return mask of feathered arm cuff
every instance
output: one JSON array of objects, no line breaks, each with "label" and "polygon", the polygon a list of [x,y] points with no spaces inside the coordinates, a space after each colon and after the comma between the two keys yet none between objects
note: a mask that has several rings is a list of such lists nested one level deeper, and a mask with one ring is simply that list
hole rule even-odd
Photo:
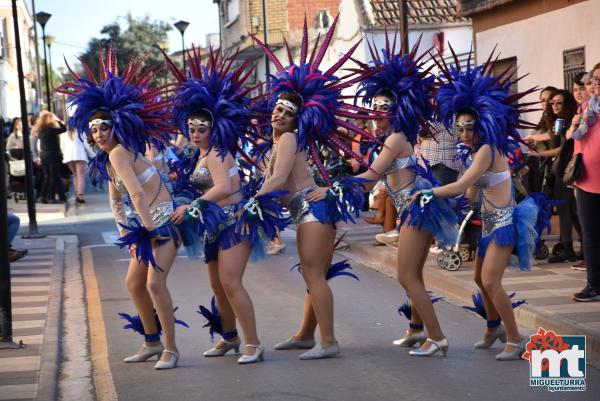
[{"label": "feathered arm cuff", "polygon": [[278,232],[283,230],[291,222],[291,218],[283,216],[284,210],[279,198],[287,194],[287,191],[279,190],[249,198],[243,206],[244,212],[238,219],[236,226],[236,231],[248,237],[249,242],[253,244],[262,240],[266,240],[271,241],[276,237]]},{"label": "feathered arm cuff", "polygon": [[213,202],[198,198],[189,205],[184,218],[184,225],[192,225],[194,233],[197,237],[202,237],[206,234],[210,236],[219,228],[219,226],[227,220],[227,216],[221,207],[217,204]]},{"label": "feathered arm cuff", "polygon": [[328,220],[334,223],[341,220],[355,223],[354,217],[358,218],[364,202],[364,196],[365,184],[369,181],[365,179],[354,177],[347,177],[333,183],[329,190],[326,200],[327,206]]}]

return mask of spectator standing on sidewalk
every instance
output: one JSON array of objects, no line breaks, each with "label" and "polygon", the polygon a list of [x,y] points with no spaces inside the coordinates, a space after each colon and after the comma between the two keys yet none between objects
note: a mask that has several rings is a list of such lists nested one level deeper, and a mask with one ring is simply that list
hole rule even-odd
[{"label": "spectator standing on sidewalk", "polygon": [[[557,205],[560,229],[560,240],[562,244],[560,253],[549,258],[549,263],[561,263],[568,260],[572,262],[576,261],[577,257],[573,248],[572,232],[574,227],[581,237],[581,227],[577,213],[577,209],[573,189],[566,186],[563,180],[563,175],[558,173],[558,155],[566,142],[566,129],[571,125],[571,121],[576,113],[578,105],[575,99],[571,93],[565,90],[559,90],[548,98],[548,103],[545,115],[546,119],[547,125],[553,127],[547,135],[552,144],[552,149],[538,152],[541,156],[552,158],[552,173],[554,176],[554,198],[564,201]],[[562,119],[564,123],[562,128],[555,125],[557,119]]]},{"label": "spectator standing on sidewalk", "polygon": [[600,62],[592,70],[592,84],[594,88],[594,94],[591,98],[583,115],[577,115],[573,120],[573,125],[577,128],[572,137],[579,142],[579,147],[583,163],[583,170],[580,176],[576,179],[575,184],[577,188],[577,203],[581,219],[583,235],[583,245],[587,266],[587,286],[578,293],[574,294],[573,299],[580,302],[600,301],[600,246],[600,196]]},{"label": "spectator standing on sidewalk", "polygon": [[63,156],[63,163],[67,164],[73,175],[74,179],[74,191],[76,198],[76,204],[85,204],[85,199],[84,201],[86,179],[85,177],[87,168],[87,164],[91,153],[93,158],[93,152],[88,145],[84,143],[74,130],[69,130],[60,136],[60,143]]},{"label": "spectator standing on sidewalk", "polygon": [[[40,144],[40,155],[44,176],[44,180],[42,188],[42,196],[41,203],[58,203],[66,201],[65,191],[62,183],[61,174],[62,155],[60,147],[60,140],[59,135],[67,130],[64,123],[58,119],[56,115],[50,112],[45,112],[40,115],[35,129],[38,133]],[[59,202],[54,198],[58,194]]]},{"label": "spectator standing on sidewalk", "polygon": [[[420,144],[420,153],[423,158],[429,162],[434,178],[440,182],[440,185],[446,185],[456,181],[460,170],[460,162],[457,157],[459,136],[454,128],[446,128],[444,124],[440,122],[430,122],[432,132],[436,137],[421,137]],[[436,244],[429,249],[434,253],[438,253],[442,251]]]},{"label": "spectator standing on sidewalk", "polygon": [[[591,86],[591,76],[589,72],[584,72],[575,77],[573,84],[572,92],[576,100],[579,105],[577,115],[581,115],[587,107],[591,95],[589,90],[588,92],[588,86]],[[583,244],[580,254],[582,259],[574,263],[571,267],[572,269],[577,270],[585,271],[587,267],[583,250]],[[573,155],[581,153],[581,141],[574,141],[573,146]],[[567,138],[571,138],[572,134],[575,130],[573,123],[567,132]]]},{"label": "spectator standing on sidewalk", "polygon": [[458,176],[460,168],[460,162],[457,158],[457,147],[459,140],[459,135],[452,130],[445,127],[443,123],[431,123],[432,130],[435,134],[435,138],[431,137],[422,138],[420,142],[420,148],[421,156],[428,161],[431,167],[433,176],[443,185],[455,182]]}]

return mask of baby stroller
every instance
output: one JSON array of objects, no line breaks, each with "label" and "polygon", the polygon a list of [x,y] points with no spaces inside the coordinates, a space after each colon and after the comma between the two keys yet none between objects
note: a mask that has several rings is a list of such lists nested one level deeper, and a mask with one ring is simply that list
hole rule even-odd
[{"label": "baby stroller", "polygon": [[8,171],[9,175],[8,188],[12,195],[15,202],[19,202],[19,200],[24,200],[26,191],[25,184],[25,166],[24,153],[23,149],[15,149],[7,149]]},{"label": "baby stroller", "polygon": [[438,266],[449,271],[454,271],[460,269],[463,263],[474,260],[478,242],[481,232],[482,223],[479,219],[479,213],[478,208],[473,208],[466,215],[459,228],[457,239],[453,247],[449,250],[445,250],[438,254],[437,259]]}]

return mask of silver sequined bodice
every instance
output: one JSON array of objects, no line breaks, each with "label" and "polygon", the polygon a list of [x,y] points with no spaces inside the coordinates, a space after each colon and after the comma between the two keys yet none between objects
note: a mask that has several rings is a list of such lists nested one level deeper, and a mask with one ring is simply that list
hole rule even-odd
[{"label": "silver sequined bodice", "polygon": [[113,180],[114,185],[118,192],[124,195],[127,195],[128,193],[124,183],[122,179],[118,177],[115,177]]},{"label": "silver sequined bodice", "polygon": [[214,185],[210,172],[207,167],[196,167],[190,176],[190,181],[195,184],[202,193],[213,187]]},{"label": "silver sequined bodice", "polygon": [[308,188],[301,190],[294,193],[290,196],[287,202],[287,206],[290,212],[291,216],[294,221],[296,225],[312,222],[316,222],[320,221],[311,213],[309,203],[306,199],[306,194],[313,188]]}]

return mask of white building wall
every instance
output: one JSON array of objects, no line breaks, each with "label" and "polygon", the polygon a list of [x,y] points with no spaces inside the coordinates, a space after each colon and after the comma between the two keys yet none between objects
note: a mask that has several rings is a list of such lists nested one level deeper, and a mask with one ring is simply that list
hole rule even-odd
[{"label": "white building wall", "polygon": [[[564,87],[563,68],[563,51],[585,46],[585,56],[586,70],[590,70],[594,64],[600,62],[600,29],[597,24],[600,13],[600,0],[590,0],[524,20],[477,33],[476,37],[478,62],[485,62],[496,43],[501,54],[499,58],[517,57],[519,75],[530,74],[518,83],[519,92],[536,86],[543,87],[550,85],[560,88]],[[523,115],[529,121],[538,122],[541,112]],[[523,99],[526,101],[537,101],[540,93],[536,92]]]}]

